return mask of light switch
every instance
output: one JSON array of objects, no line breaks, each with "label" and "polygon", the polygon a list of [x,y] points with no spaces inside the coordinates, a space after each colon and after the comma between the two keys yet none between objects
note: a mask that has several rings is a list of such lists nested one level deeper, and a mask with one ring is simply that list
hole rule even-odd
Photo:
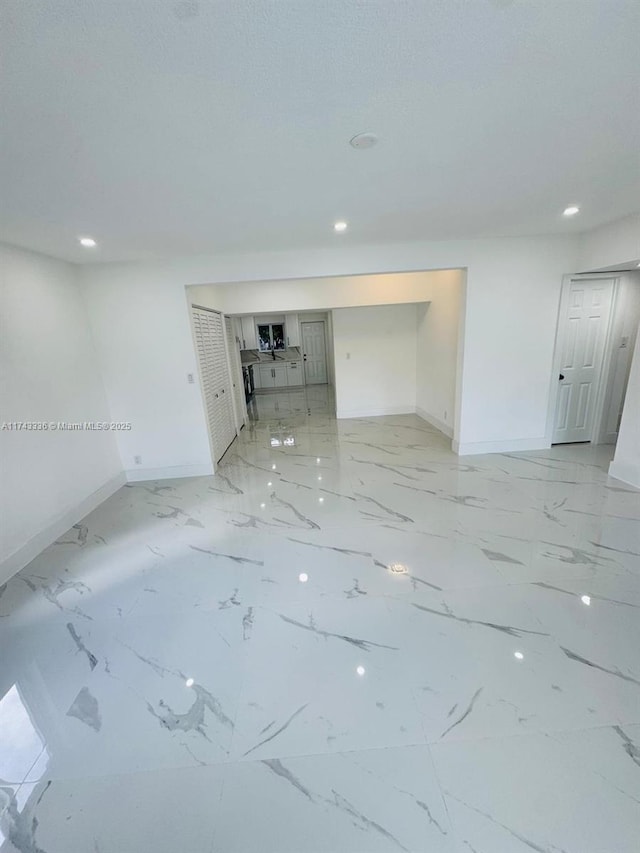
[{"label": "light switch", "polygon": [[192,373],[188,373],[187,376],[187,380],[189,384],[193,384],[194,382],[194,374]]},{"label": "light switch", "polygon": [[350,357],[350,352],[347,352],[346,355],[346,359],[349,360],[351,356]]},{"label": "light switch", "polygon": [[621,348],[626,348],[628,347],[629,337],[624,335],[621,339],[620,349]]}]

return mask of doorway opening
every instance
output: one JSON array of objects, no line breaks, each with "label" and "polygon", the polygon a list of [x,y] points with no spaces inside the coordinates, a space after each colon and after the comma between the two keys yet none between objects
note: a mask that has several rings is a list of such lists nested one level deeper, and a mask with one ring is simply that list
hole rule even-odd
[{"label": "doorway opening", "polygon": [[552,387],[550,399],[551,444],[587,443],[615,445],[622,413],[634,347],[640,321],[640,273],[580,275],[567,277],[563,283],[558,320]]},{"label": "doorway opening", "polygon": [[258,395],[299,391],[310,385],[333,385],[333,337],[331,311],[317,312],[289,312],[278,314],[231,315],[228,319],[235,331],[235,349],[239,352],[245,383],[245,395],[247,404]]}]

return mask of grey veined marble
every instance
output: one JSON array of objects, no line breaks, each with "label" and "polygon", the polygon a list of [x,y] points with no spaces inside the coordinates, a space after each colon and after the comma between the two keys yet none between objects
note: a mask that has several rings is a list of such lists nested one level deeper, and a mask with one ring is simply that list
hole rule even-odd
[{"label": "grey veined marble", "polygon": [[129,484],[66,533],[0,590],[0,853],[379,853],[394,851],[454,853],[638,853],[640,837],[640,494],[608,477],[609,447],[555,447],[550,451],[457,459],[443,435],[414,415],[336,421],[328,389],[312,388],[260,397],[251,407],[251,420],[214,477]]},{"label": "grey veined marble", "polygon": [[87,687],[82,687],[71,706],[67,712],[67,716],[73,716],[99,733],[102,723],[97,700],[92,696]]}]

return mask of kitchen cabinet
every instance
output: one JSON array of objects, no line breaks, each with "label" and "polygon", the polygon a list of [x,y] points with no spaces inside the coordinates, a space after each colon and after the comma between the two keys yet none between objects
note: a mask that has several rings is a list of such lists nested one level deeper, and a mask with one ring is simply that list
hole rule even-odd
[{"label": "kitchen cabinet", "polygon": [[287,373],[287,364],[261,364],[254,367],[254,381],[256,389],[268,389],[288,386]]},{"label": "kitchen cabinet", "polygon": [[288,362],[286,366],[287,380],[287,386],[299,386],[304,384],[304,377],[302,361],[296,361],[294,362]]},{"label": "kitchen cabinet", "polygon": [[231,317],[233,334],[237,341],[241,350],[244,349],[241,318],[238,316]]},{"label": "kitchen cabinet", "polygon": [[300,336],[299,317],[297,313],[285,314],[285,326],[287,342],[287,347],[295,347],[300,346]]},{"label": "kitchen cabinet", "polygon": [[274,376],[274,387],[287,387],[287,366],[284,364],[277,364],[273,366]]},{"label": "kitchen cabinet", "polygon": [[253,350],[258,349],[256,327],[253,315],[249,316],[243,316],[240,318],[241,324],[241,349],[251,349]]},{"label": "kitchen cabinet", "polygon": [[260,378],[260,388],[263,389],[275,388],[275,379],[273,367],[270,365],[259,365],[256,372],[256,368],[254,368],[254,374],[257,372]]}]

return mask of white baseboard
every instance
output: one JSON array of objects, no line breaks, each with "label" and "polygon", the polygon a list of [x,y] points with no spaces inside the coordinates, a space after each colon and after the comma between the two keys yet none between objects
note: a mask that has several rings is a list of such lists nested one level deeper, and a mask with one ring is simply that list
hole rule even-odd
[{"label": "white baseboard", "polygon": [[626,462],[613,460],[610,464],[608,471],[609,476],[640,489],[640,465]]},{"label": "white baseboard", "polygon": [[100,505],[125,484],[126,480],[123,472],[119,472],[105,484],[50,523],[42,530],[0,563],[0,583],[3,583],[23,568],[44,550],[77,523]]},{"label": "white baseboard", "polygon": [[490,454],[532,451],[549,449],[551,445],[549,441],[544,437],[538,438],[497,441],[461,443],[457,441],[452,441],[452,448],[455,453],[461,456],[468,455]]},{"label": "white baseboard", "polygon": [[388,415],[411,414],[415,414],[415,405],[403,405],[405,406],[384,407],[365,409],[355,409],[353,410],[341,409],[336,412],[337,419],[361,418],[366,417],[375,417]]},{"label": "white baseboard", "polygon": [[166,467],[162,468],[142,468],[128,469],[124,472],[127,482],[133,482],[170,479],[212,475],[214,471],[212,463],[202,463],[198,464]]},{"label": "white baseboard", "polygon": [[120,472],[97,490],[61,515],[0,563],[0,584],[5,582],[23,568],[44,550],[83,518],[90,513],[128,482],[168,479],[210,475],[214,473],[212,464],[198,464],[154,469],[146,468],[130,470]]},{"label": "white baseboard", "polygon": [[416,407],[415,412],[419,417],[437,429],[449,438],[453,438],[453,430],[451,426],[435,416],[428,413],[420,407]]}]

